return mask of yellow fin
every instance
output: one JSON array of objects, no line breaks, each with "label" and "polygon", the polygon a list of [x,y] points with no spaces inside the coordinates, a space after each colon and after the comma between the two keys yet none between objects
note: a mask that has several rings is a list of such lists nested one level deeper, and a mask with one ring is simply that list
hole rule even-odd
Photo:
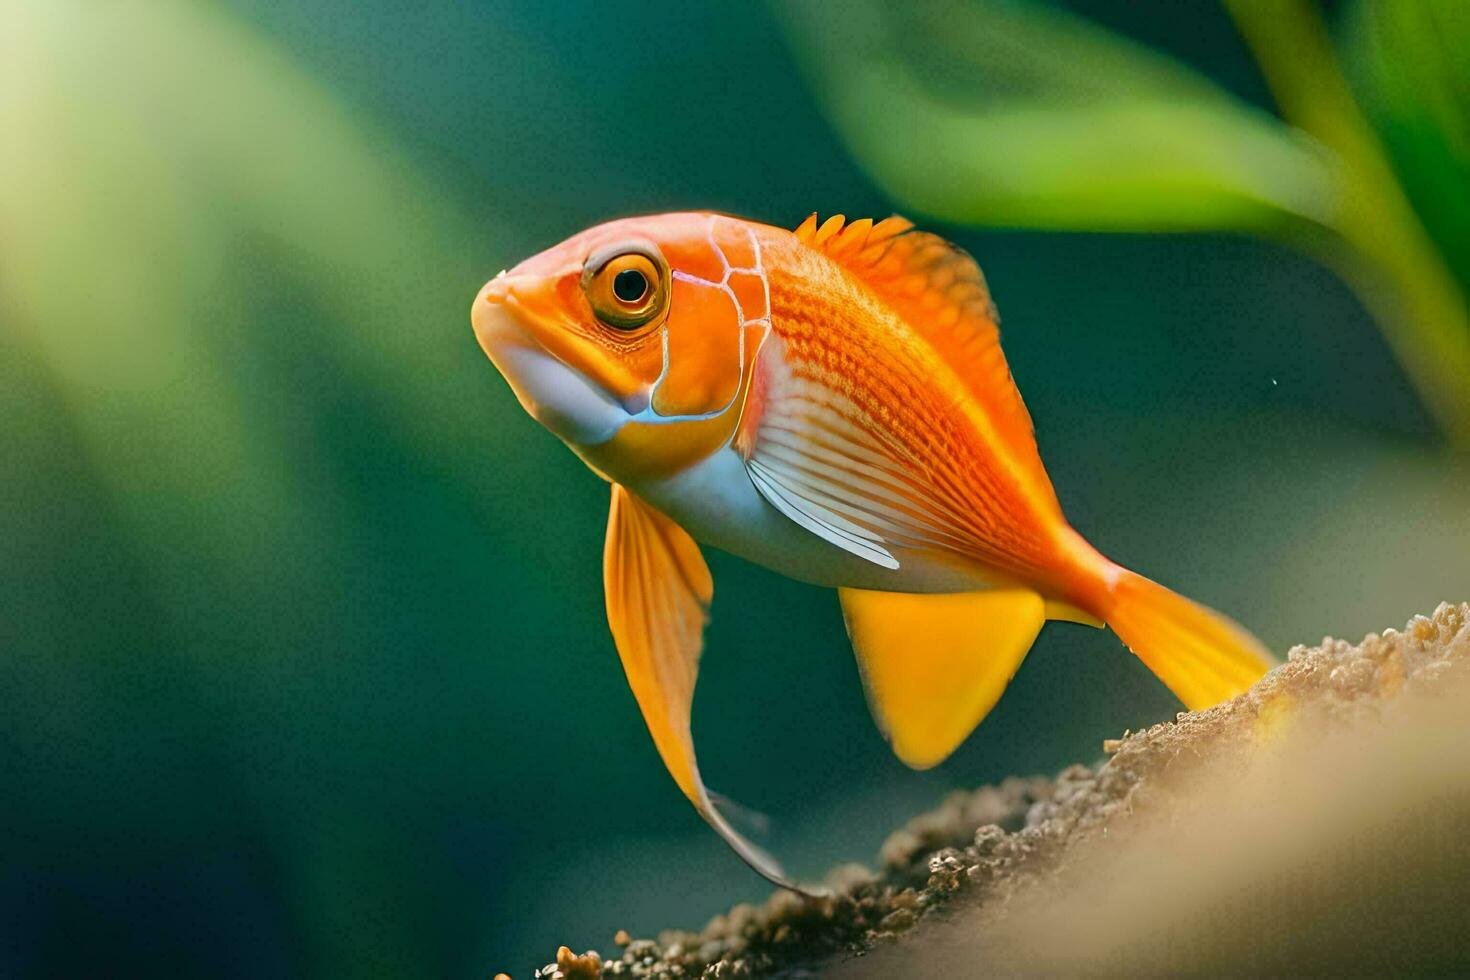
[{"label": "yellow fin", "polygon": [[901,761],[916,769],[931,768],[949,756],[993,707],[1031,646],[1045,619],[1042,596],[1024,588],[953,594],[915,594],[839,589],[843,612],[875,719]]},{"label": "yellow fin", "polygon": [[861,281],[909,324],[958,374],[977,403],[984,407],[1002,444],[1026,471],[1049,508],[1060,514],[1060,507],[1038,454],[1031,417],[1017,389],[999,343],[999,317],[980,267],[968,253],[937,235],[915,229],[909,220],[895,215],[874,224],[870,219],[848,222],[838,214],[819,224],[814,213],[793,232],[799,240],[828,256]]},{"label": "yellow fin", "polygon": [[1114,591],[1115,604],[1106,621],[1120,638],[1191,711],[1205,709],[1246,691],[1275,664],[1272,656],[1254,636],[1227,617],[1195,603],[1142,576],[1122,569]]},{"label": "yellow fin", "polygon": [[1046,599],[1045,604],[1045,619],[1070,622],[1102,629],[1106,625],[1104,621],[1089,613],[1071,604],[1055,599]]},{"label": "yellow fin", "polygon": [[742,859],[774,884],[797,889],[772,858],[736,831],[717,808],[699,775],[691,734],[691,712],[704,626],[713,591],[712,579],[696,543],[681,527],[622,487],[614,483],[604,553],[604,583],[608,620],[627,678],[661,758],[682,792]]}]

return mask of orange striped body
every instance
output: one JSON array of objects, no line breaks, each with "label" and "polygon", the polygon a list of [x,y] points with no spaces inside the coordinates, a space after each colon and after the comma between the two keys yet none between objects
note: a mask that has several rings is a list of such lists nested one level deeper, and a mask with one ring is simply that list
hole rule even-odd
[{"label": "orange striped body", "polygon": [[[983,363],[962,362],[975,374],[968,378],[956,371],[947,339],[956,324],[940,322],[934,331],[923,330],[831,256],[810,246],[796,234],[768,227],[761,234],[774,269],[770,281],[774,333],[784,344],[784,362],[809,398],[836,404],[844,420],[870,434],[883,459],[845,460],[840,436],[823,440],[840,465],[883,469],[887,479],[872,477],[904,500],[904,512],[923,517],[913,522],[911,544],[956,561],[973,561],[1001,578],[1036,585],[1099,614],[1106,608],[1105,562],[1067,526],[1035,445],[1030,421],[995,341],[995,319],[982,282],[953,282],[951,290],[968,294],[965,313],[982,344]],[[759,425],[771,381],[757,374],[736,443],[746,448]],[[912,481],[934,489],[925,501],[903,491]],[[769,375],[778,368],[762,364]]]},{"label": "orange striped body", "polygon": [[896,217],[880,222],[809,219],[793,232],[721,215],[684,212],[608,222],[569,239],[487,282],[471,310],[476,335],[527,411],[613,486],[604,556],[604,597],[615,646],[657,750],[682,793],[742,858],[773,883],[796,887],[770,856],[734,830],[701,780],[691,735],[690,710],[713,586],[698,544],[718,547],[794,578],[836,588],[874,718],[901,760],[917,769],[937,765],[990,711],[1048,618],[1110,627],[1190,707],[1205,707],[1248,687],[1270,663],[1259,643],[1233,622],[1105,559],[1067,525],[1037,450],[1030,419],[1001,352],[995,314],[981,272],[968,255]]}]

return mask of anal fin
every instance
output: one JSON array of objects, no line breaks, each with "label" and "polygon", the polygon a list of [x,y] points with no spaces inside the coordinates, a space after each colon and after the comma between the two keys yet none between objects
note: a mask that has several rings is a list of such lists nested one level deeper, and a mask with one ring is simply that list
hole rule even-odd
[{"label": "anal fin", "polygon": [[1031,646],[1047,615],[1046,604],[1038,593],[1022,588],[951,594],[916,594],[838,589],[844,615],[874,717],[899,758],[914,769],[927,769],[943,761],[959,746],[995,704]]},{"label": "anal fin", "polygon": [[1070,622],[1090,626],[1094,628],[1104,628],[1106,624],[1103,620],[1069,603],[1054,599],[1046,599],[1045,604],[1045,618],[1049,620]]}]

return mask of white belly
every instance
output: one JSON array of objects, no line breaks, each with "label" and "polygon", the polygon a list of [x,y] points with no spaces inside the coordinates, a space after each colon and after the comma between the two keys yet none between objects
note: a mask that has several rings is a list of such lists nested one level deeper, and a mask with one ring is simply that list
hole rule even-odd
[{"label": "white belly", "polygon": [[897,569],[886,569],[848,552],[803,529],[771,506],[754,487],[736,450],[727,447],[693,467],[665,480],[643,482],[629,489],[672,518],[702,544],[721,549],[795,579],[817,585],[921,593],[970,591],[990,586],[982,570],[938,562],[926,554],[900,548],[890,549],[900,563]]}]

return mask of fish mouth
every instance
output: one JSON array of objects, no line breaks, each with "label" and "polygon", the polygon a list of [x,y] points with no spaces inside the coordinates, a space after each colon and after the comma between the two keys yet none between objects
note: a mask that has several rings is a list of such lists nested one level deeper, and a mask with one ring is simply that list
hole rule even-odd
[{"label": "fish mouth", "polygon": [[471,319],[480,347],[504,377],[524,409],[534,419],[570,445],[592,447],[608,442],[629,418],[622,406],[580,371],[556,357],[537,341],[528,323],[529,315],[513,295],[515,277],[503,274],[488,282],[475,301]]}]

